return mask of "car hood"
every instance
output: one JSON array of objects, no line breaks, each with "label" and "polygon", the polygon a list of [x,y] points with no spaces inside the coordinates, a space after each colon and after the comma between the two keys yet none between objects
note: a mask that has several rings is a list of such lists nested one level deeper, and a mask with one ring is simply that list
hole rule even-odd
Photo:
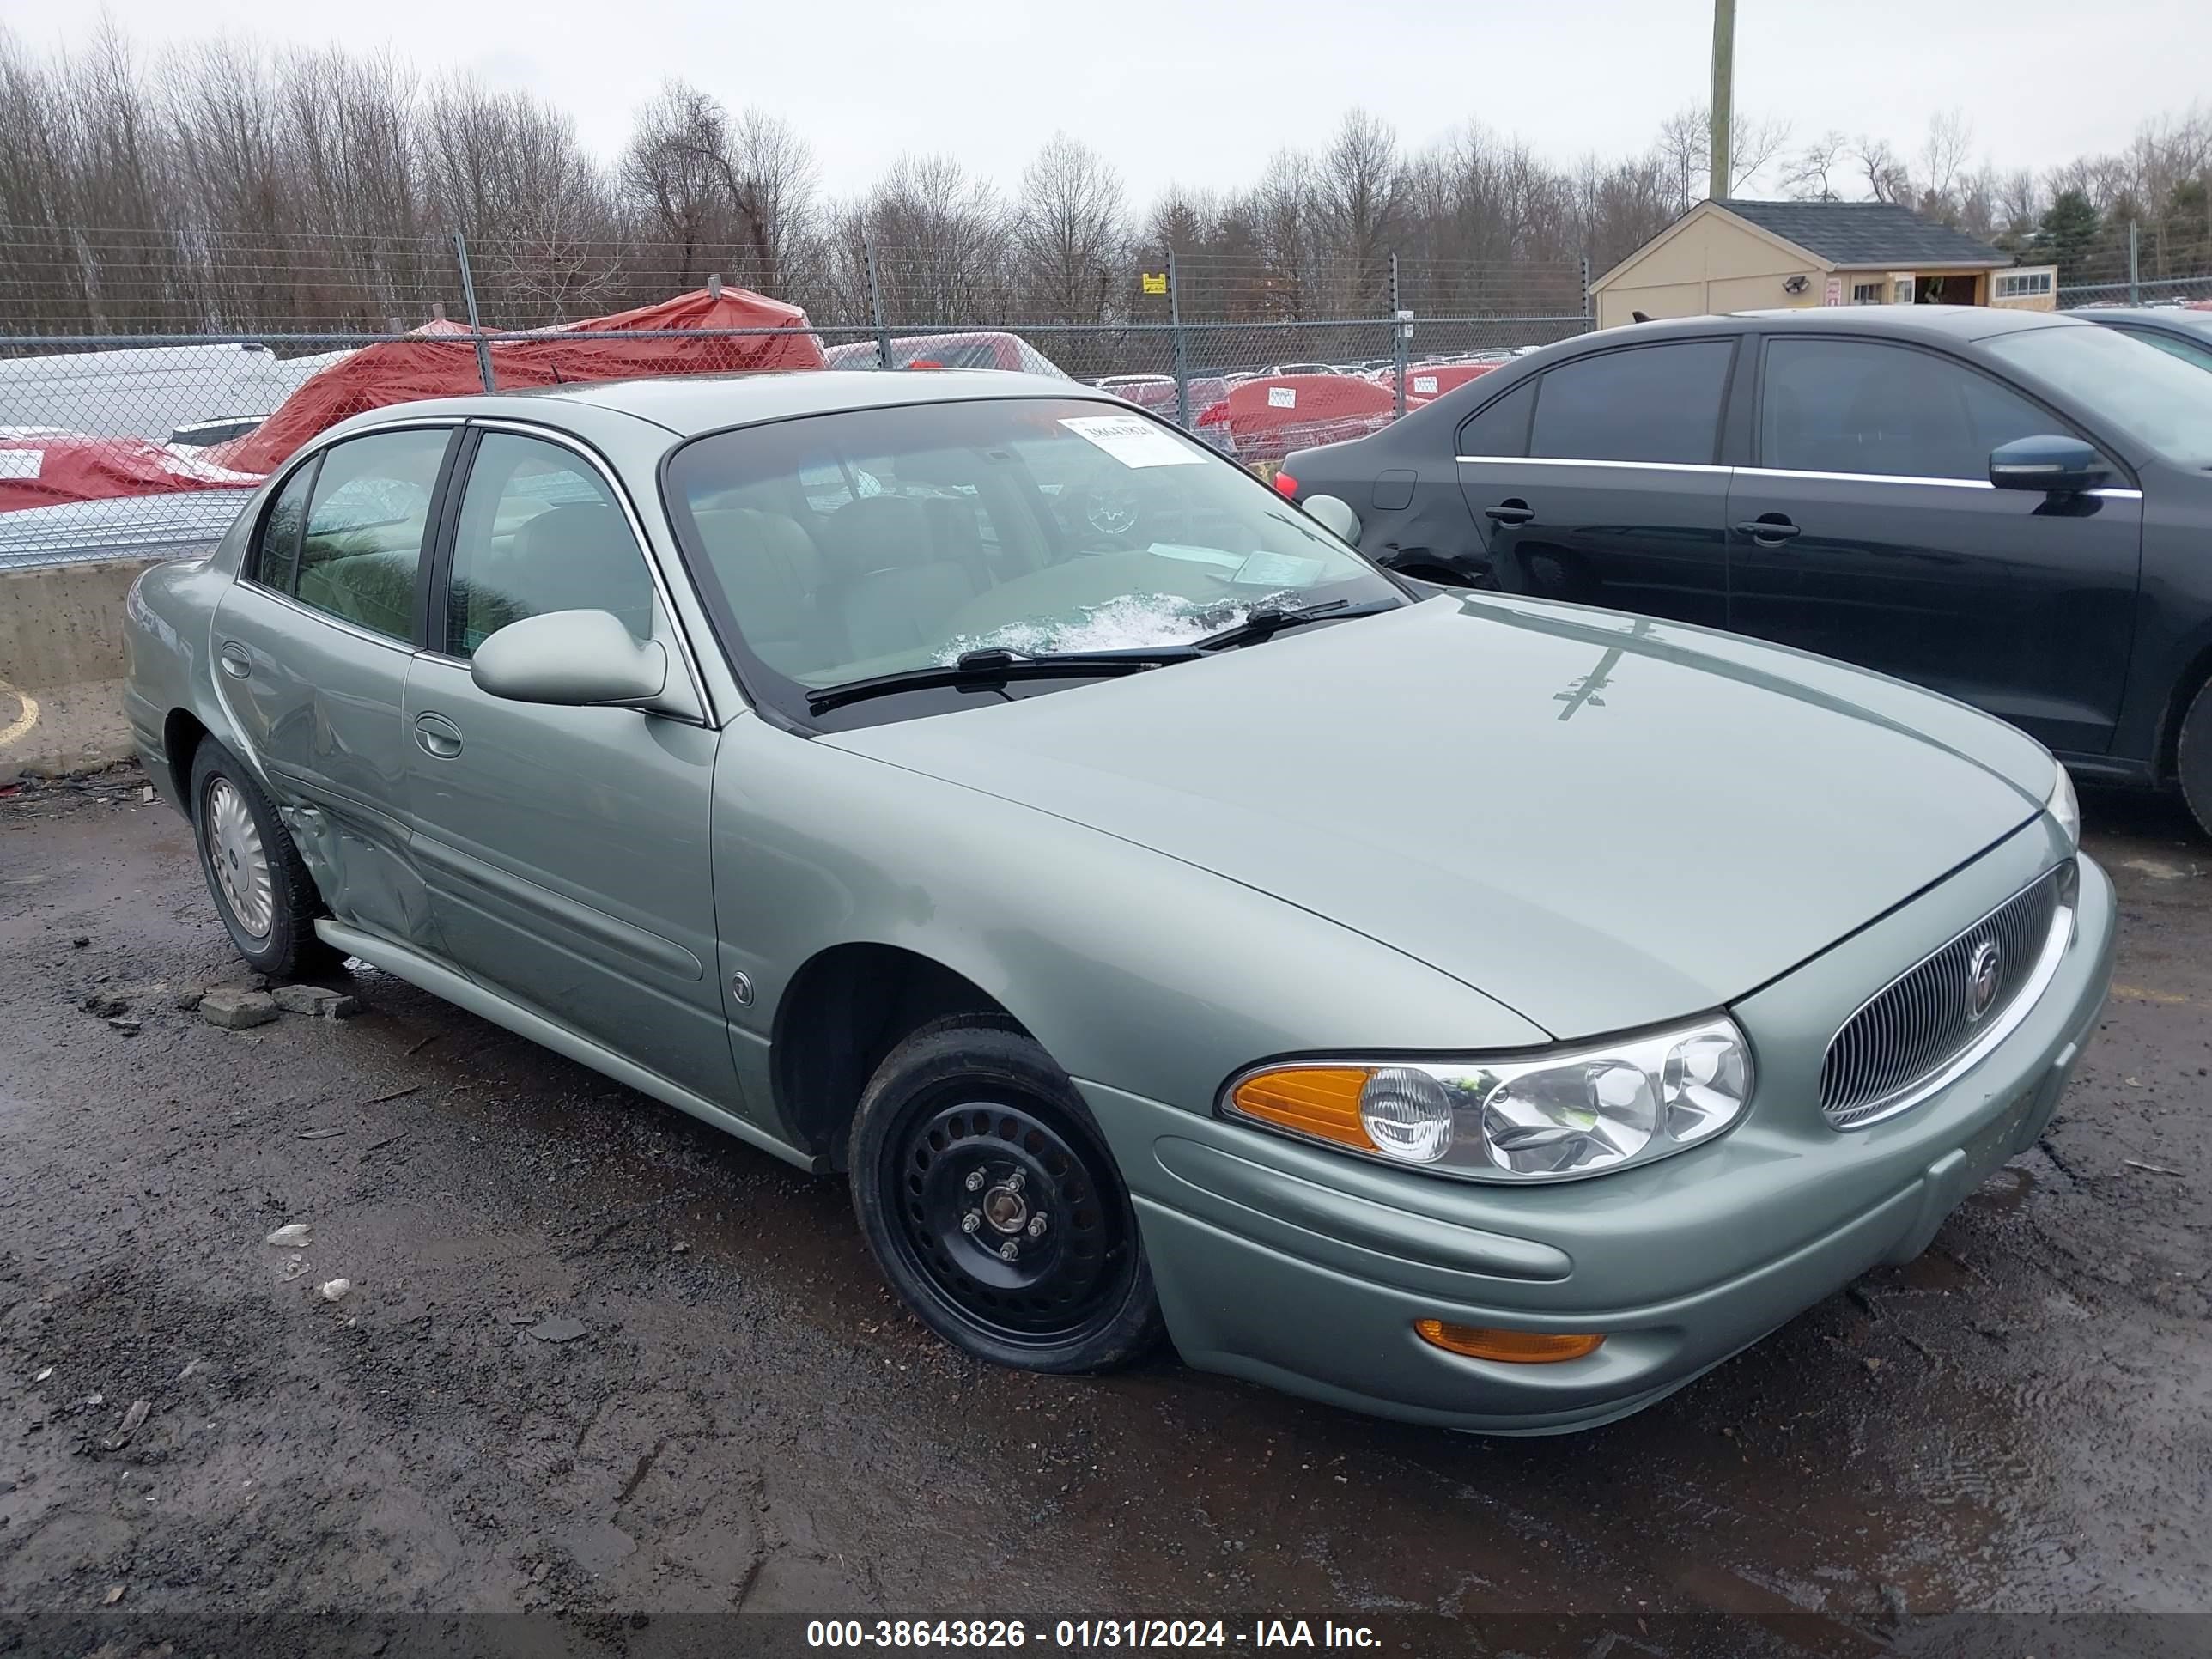
[{"label": "car hood", "polygon": [[[1081,823],[1244,884],[1377,939],[1483,992],[1562,1039],[1623,1029],[1717,1007],[1764,984],[1940,879],[2038,815],[2053,778],[2045,751],[2010,728],[1949,700],[1821,659],[1686,625],[1498,596],[1454,596],[1291,635],[1205,660],[960,712],[847,731],[820,741]],[[1162,948],[1173,949],[1173,916],[1161,916]]]}]

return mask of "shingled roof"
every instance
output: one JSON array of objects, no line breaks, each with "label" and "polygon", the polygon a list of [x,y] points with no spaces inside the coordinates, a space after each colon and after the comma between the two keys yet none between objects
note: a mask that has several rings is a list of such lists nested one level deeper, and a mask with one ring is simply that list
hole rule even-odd
[{"label": "shingled roof", "polygon": [[1838,266],[1913,268],[1936,265],[2010,265],[2013,257],[1964,233],[1928,220],[1899,204],[1875,202],[1753,201],[1731,199],[1717,203],[1717,206]]}]

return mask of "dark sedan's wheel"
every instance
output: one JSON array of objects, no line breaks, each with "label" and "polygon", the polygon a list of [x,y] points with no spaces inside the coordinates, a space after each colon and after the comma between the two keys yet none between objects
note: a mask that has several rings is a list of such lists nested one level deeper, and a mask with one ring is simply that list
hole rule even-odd
[{"label": "dark sedan's wheel", "polygon": [[901,1297],[939,1335],[980,1358],[1016,1368],[1049,1372],[1100,1371],[1129,1362],[1156,1343],[1162,1331],[1158,1310],[1129,1198],[1087,1109],[1066,1078],[1033,1040],[992,1023],[953,1019],[927,1025],[902,1042],[881,1065],[863,1096],[850,1139],[850,1172],[856,1212],[874,1255]]},{"label": "dark sedan's wheel", "polygon": [[191,782],[192,820],[203,872],[216,910],[239,952],[254,969],[274,978],[285,978],[327,966],[337,958],[313,932],[313,920],[322,910],[319,895],[271,801],[230,752],[211,738],[202,742],[194,756]]},{"label": "dark sedan's wheel", "polygon": [[2212,680],[2198,689],[2184,712],[2177,741],[2176,768],[2181,794],[2201,832],[2212,837]]}]

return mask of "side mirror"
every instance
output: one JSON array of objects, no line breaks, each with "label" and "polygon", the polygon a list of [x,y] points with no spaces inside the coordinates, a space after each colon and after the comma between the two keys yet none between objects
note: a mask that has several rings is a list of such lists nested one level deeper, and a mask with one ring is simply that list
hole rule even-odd
[{"label": "side mirror", "polygon": [[512,701],[562,706],[631,706],[647,704],[660,696],[667,679],[666,653],[658,642],[637,641],[621,621],[605,611],[576,610],[545,613],[524,618],[498,629],[479,645],[470,665],[473,683],[487,694]]},{"label": "side mirror", "polygon": [[2052,493],[2076,492],[2097,488],[2111,476],[2107,465],[2092,445],[2074,437],[2050,434],[2021,438],[2000,446],[1990,453],[1988,468],[1990,483],[1996,488],[2026,489]]},{"label": "side mirror", "polygon": [[1361,530],[1361,522],[1356,512],[1340,498],[1323,494],[1308,498],[1300,504],[1304,511],[1344,542],[1357,547]]}]

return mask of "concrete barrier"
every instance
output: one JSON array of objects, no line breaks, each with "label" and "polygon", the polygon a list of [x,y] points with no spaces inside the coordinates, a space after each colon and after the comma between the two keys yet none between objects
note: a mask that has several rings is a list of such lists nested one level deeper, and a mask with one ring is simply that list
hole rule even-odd
[{"label": "concrete barrier", "polygon": [[131,583],[151,560],[112,560],[0,570],[0,786],[28,772],[54,775],[103,765],[130,756],[130,732],[119,702],[124,675],[124,599]]}]

